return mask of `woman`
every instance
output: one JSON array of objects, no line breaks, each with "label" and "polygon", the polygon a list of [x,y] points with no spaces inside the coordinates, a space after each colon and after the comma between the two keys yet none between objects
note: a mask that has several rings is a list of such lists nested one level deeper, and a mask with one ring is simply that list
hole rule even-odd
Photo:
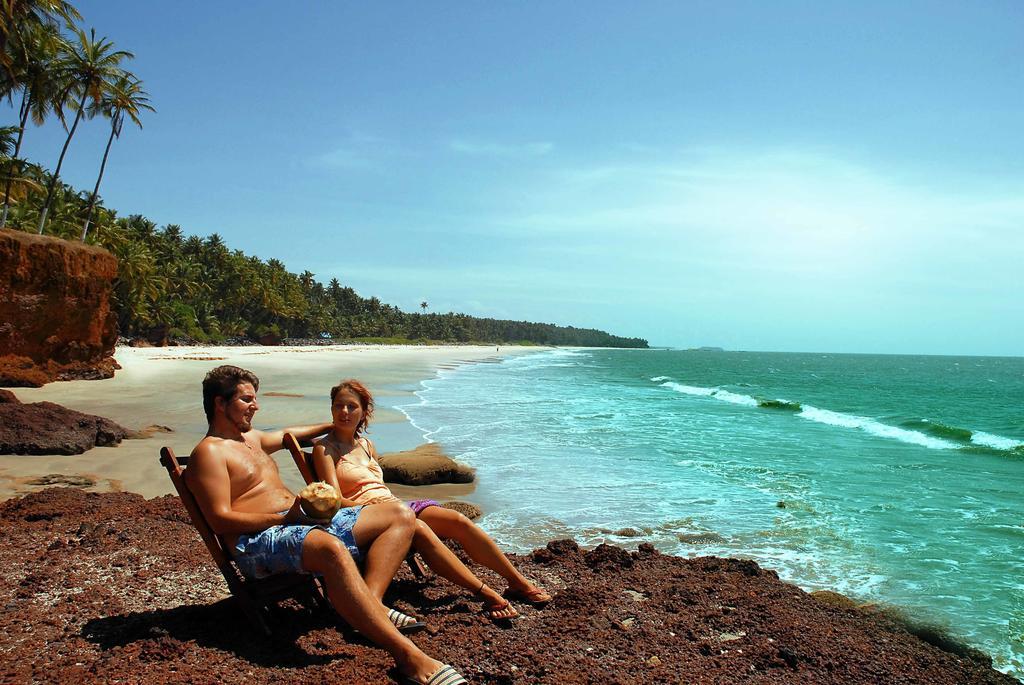
[{"label": "woman", "polygon": [[[439,538],[456,540],[473,560],[501,575],[508,583],[505,597],[540,606],[551,600],[551,596],[533,584],[517,571],[489,536],[462,514],[442,507],[435,500],[419,500],[407,503],[418,517],[413,545],[430,567],[442,577],[482,598],[485,604],[485,613],[493,620],[511,619],[519,615],[509,601],[474,575]],[[370,505],[398,500],[384,484],[382,472],[373,443],[362,435],[373,412],[374,403],[371,394],[358,380],[344,380],[331,390],[333,427],[331,431],[314,445],[313,459],[318,477],[335,486],[344,498],[354,504]]]}]

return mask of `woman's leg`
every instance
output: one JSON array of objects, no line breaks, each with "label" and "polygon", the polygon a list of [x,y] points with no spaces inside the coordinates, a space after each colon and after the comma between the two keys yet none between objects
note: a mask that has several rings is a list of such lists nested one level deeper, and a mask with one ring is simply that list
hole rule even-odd
[{"label": "woman's leg", "polygon": [[493,619],[507,619],[516,617],[519,613],[494,590],[473,574],[445,544],[441,541],[430,527],[423,521],[417,521],[416,532],[413,539],[413,546],[426,562],[439,576],[481,597],[485,602],[488,615]]},{"label": "woman's leg", "polygon": [[438,506],[431,506],[420,512],[420,520],[427,524],[441,539],[451,538],[457,541],[474,561],[494,571],[507,580],[510,588],[521,593],[532,593],[538,589],[513,566],[490,537],[465,516],[457,512]]},{"label": "woman's leg", "polygon": [[363,575],[367,587],[378,599],[382,599],[384,594],[408,552],[417,522],[415,516],[408,507],[398,501],[364,506],[352,530],[356,544],[364,553],[365,560]]}]

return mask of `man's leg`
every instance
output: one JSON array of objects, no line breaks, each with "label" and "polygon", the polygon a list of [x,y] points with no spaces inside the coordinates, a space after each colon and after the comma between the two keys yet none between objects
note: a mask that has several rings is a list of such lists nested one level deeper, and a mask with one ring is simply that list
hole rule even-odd
[{"label": "man's leg", "polygon": [[416,519],[415,514],[400,501],[363,506],[352,530],[355,541],[359,549],[366,550],[363,574],[366,585],[374,596],[381,599],[408,552],[415,531]]},{"label": "man's leg", "polygon": [[427,656],[411,641],[400,633],[387,617],[384,607],[364,582],[352,557],[338,539],[322,530],[314,529],[306,536],[302,549],[302,569],[322,575],[326,585],[329,599],[337,612],[354,628],[392,655],[401,671],[423,683],[441,667],[441,663]]}]

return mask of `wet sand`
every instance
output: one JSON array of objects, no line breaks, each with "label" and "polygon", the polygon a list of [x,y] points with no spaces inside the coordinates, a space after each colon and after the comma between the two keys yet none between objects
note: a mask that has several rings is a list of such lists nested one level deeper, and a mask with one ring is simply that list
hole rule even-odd
[{"label": "wet sand", "polygon": [[[207,429],[202,407],[201,380],[208,370],[220,364],[233,364],[253,370],[260,378],[260,410],[254,422],[257,428],[271,429],[330,420],[328,390],[342,378],[356,377],[366,383],[375,394],[377,408],[370,434],[381,453],[412,449],[422,442],[422,436],[393,405],[409,399],[421,381],[433,377],[437,370],[535,351],[540,348],[503,348],[499,353],[491,346],[332,346],[324,347],[218,347],[118,348],[114,357],[123,367],[112,380],[56,382],[40,388],[20,388],[13,391],[22,402],[52,401],[80,411],[106,417],[134,430],[157,424],[172,429],[169,433],[158,432],[149,439],[126,440],[116,447],[99,447],[75,456],[0,455],[0,501],[45,487],[30,482],[53,473],[93,481],[90,492],[129,491],[152,497],[171,493],[171,484],[158,460],[159,447],[169,444],[177,454],[188,454]],[[287,486],[300,489],[302,480],[285,451],[275,454]],[[418,497],[452,497],[470,492],[473,486],[456,486],[452,493],[440,485],[412,489]]]}]

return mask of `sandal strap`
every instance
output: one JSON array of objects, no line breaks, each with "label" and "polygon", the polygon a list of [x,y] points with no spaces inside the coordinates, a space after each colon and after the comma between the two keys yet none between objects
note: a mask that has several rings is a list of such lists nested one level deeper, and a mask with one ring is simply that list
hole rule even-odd
[{"label": "sandal strap", "polygon": [[439,670],[429,677],[424,685],[468,685],[466,680],[450,665],[443,665]]},{"label": "sandal strap", "polygon": [[396,628],[400,629],[409,627],[418,624],[418,620],[395,609],[389,609],[387,614],[389,619]]}]

